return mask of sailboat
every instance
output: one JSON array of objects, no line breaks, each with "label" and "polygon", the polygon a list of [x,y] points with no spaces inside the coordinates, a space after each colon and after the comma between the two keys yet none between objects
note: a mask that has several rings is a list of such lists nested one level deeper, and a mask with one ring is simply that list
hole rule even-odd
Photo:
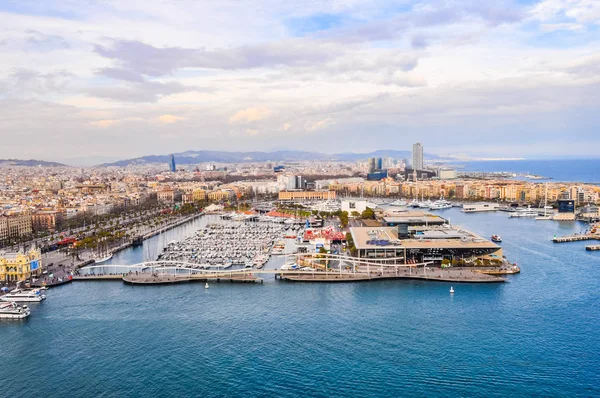
[{"label": "sailboat", "polygon": [[547,184],[545,184],[545,193],[544,210],[544,214],[543,216],[539,216],[534,219],[539,220],[552,220],[554,216],[546,214],[549,207],[547,204],[548,188]]}]

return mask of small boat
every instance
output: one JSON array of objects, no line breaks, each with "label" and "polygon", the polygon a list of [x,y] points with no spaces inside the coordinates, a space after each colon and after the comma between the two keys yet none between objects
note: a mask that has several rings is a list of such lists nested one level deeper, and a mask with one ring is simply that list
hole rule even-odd
[{"label": "small boat", "polygon": [[452,294],[454,294],[455,291],[454,290],[452,286],[451,285],[450,292]]},{"label": "small boat", "polygon": [[209,285],[207,281],[205,284],[205,289],[209,289]]},{"label": "small boat", "polygon": [[108,261],[113,257],[113,255],[112,253],[104,257],[100,258],[98,258],[94,259],[95,263],[98,264]]},{"label": "small boat", "polygon": [[30,315],[30,311],[27,305],[22,306],[22,307],[13,302],[6,302],[0,304],[0,319],[24,319]]},{"label": "small boat", "polygon": [[495,234],[491,236],[491,241],[494,242],[498,243],[502,242],[502,240],[500,236]]}]

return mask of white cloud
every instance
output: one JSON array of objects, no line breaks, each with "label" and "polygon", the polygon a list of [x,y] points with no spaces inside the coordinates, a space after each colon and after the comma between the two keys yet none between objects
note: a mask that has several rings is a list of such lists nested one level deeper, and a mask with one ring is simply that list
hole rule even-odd
[{"label": "white cloud", "polygon": [[[215,2],[144,0],[58,3],[55,10],[78,17],[67,19],[44,15],[44,8],[30,1],[22,7],[36,7],[29,13],[0,12],[0,77],[0,158],[18,153],[32,157],[49,153],[71,158],[82,145],[93,148],[97,155],[127,157],[199,148],[242,150],[285,148],[312,149],[312,143],[300,138],[309,133],[341,150],[354,151],[365,136],[377,137],[376,144],[401,149],[416,131],[425,143],[489,148],[497,137],[514,137],[520,125],[528,127],[517,135],[520,140],[530,136],[561,146],[560,142],[585,139],[590,149],[600,143],[600,136],[573,136],[573,125],[583,125],[578,134],[600,129],[600,115],[588,109],[600,101],[597,93],[600,48],[593,29],[600,19],[600,2],[589,0],[543,0],[532,6],[505,1],[489,3],[472,0],[439,2],[428,0],[405,4],[400,11],[391,11],[386,0],[314,1],[252,0],[242,12],[235,1]],[[309,21],[323,14],[332,15],[332,27],[311,31]],[[299,30],[288,24],[290,20],[308,22]],[[61,140],[48,140],[48,125]],[[532,148],[522,144],[517,150],[528,152]],[[564,134],[547,134],[561,127]],[[574,42],[558,42],[564,37]],[[440,131],[454,129],[452,135]]]},{"label": "white cloud", "polygon": [[241,123],[245,123],[263,120],[271,116],[272,112],[271,110],[265,107],[255,107],[251,108],[247,108],[239,111],[229,118],[229,124]]},{"label": "white cloud", "polygon": [[176,123],[180,121],[186,120],[186,118],[185,117],[167,114],[163,115],[160,115],[158,119],[161,123],[168,124]]}]

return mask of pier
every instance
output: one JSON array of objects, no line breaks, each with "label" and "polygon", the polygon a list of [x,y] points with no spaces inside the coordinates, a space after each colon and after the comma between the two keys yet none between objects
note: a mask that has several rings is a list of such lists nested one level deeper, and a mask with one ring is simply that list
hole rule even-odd
[{"label": "pier", "polygon": [[600,251],[600,245],[588,245],[590,246],[586,246],[586,250],[589,251]]},{"label": "pier", "polygon": [[551,240],[555,243],[577,242],[576,241],[596,240],[600,240],[600,234],[580,234],[576,235],[572,235],[561,237],[556,237]]},{"label": "pier", "polygon": [[[501,283],[507,280],[495,274],[485,272],[490,269],[478,270],[474,267],[441,268],[430,268],[428,263],[416,264],[383,264],[370,261],[354,259],[355,263],[351,267],[335,269],[258,269],[250,268],[226,270],[212,270],[193,268],[189,268],[190,264],[175,261],[149,262],[128,266],[122,265],[90,266],[80,270],[80,274],[73,277],[73,281],[100,280],[120,280],[126,283],[135,284],[160,284],[183,283],[198,281],[263,282],[259,276],[266,275],[274,275],[275,279],[300,282],[353,282],[392,279],[410,279],[459,283]],[[346,261],[354,261],[351,257]]]}]

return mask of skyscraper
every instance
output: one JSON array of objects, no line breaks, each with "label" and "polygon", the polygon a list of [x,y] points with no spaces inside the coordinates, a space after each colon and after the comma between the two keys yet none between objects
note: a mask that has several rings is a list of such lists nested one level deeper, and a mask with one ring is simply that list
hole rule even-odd
[{"label": "skyscraper", "polygon": [[412,159],[412,165],[414,170],[423,170],[424,165],[423,156],[423,148],[421,143],[417,142],[418,143],[413,144]]},{"label": "skyscraper", "polygon": [[368,172],[371,173],[376,170],[377,167],[377,163],[376,158],[369,158],[368,165]]},{"label": "skyscraper", "polygon": [[173,154],[171,154],[170,157],[169,166],[169,170],[172,172],[176,172],[176,166],[175,159]]}]

